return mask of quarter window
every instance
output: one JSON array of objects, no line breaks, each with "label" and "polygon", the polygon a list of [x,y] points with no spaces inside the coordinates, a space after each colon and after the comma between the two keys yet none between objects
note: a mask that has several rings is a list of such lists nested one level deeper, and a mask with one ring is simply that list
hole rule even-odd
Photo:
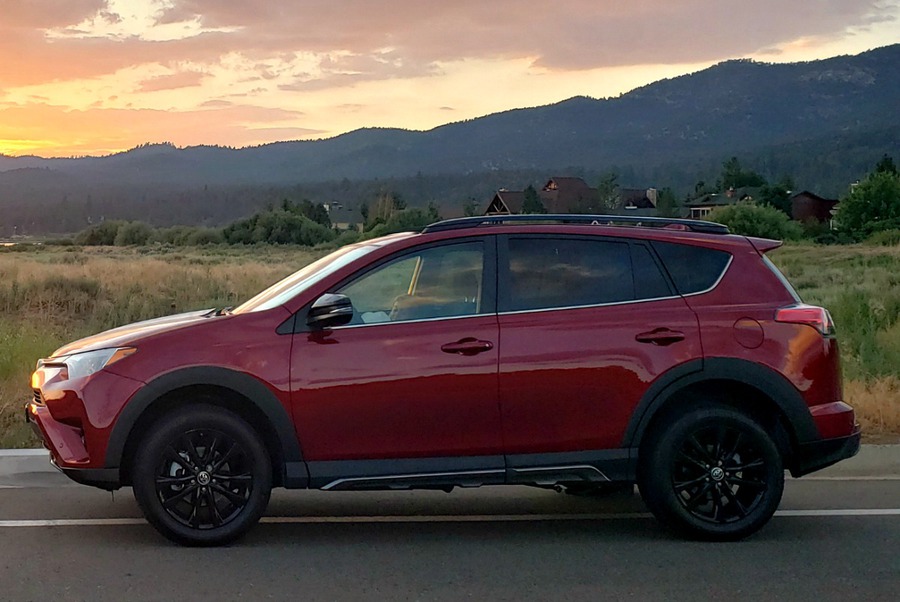
[{"label": "quarter window", "polygon": [[731,255],[727,252],[698,246],[653,241],[652,245],[664,264],[680,294],[684,295],[708,290],[719,280],[728,264]]},{"label": "quarter window", "polygon": [[484,245],[479,241],[432,247],[400,257],[374,269],[337,291],[349,297],[355,309],[353,324],[365,324],[474,315],[481,312]]}]

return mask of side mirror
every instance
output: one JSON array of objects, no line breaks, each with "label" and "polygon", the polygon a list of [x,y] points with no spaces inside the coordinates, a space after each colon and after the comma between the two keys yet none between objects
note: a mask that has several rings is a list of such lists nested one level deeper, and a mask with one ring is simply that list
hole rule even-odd
[{"label": "side mirror", "polygon": [[345,325],[352,320],[354,313],[351,301],[346,295],[330,293],[326,293],[318,298],[311,306],[307,316],[307,323],[310,327],[321,328],[325,328]]}]

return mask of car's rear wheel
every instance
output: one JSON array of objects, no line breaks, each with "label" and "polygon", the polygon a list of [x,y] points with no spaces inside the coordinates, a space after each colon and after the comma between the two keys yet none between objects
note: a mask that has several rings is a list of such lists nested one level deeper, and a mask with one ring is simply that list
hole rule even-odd
[{"label": "car's rear wheel", "polygon": [[740,411],[722,405],[706,405],[695,408],[669,422],[668,426],[657,431],[642,452],[639,487],[646,504],[663,524],[691,537],[713,540],[735,540],[748,536],[762,527],[773,515],[781,500],[784,483],[784,471],[781,455],[770,434],[752,419]]},{"label": "car's rear wheel", "polygon": [[237,415],[225,409],[205,404],[188,406],[173,412],[155,423],[140,445],[133,464],[132,476],[134,495],[146,518],[158,531],[171,540],[184,545],[208,546],[225,544],[240,537],[256,524],[267,506],[272,484],[272,465],[264,444],[253,428]]}]

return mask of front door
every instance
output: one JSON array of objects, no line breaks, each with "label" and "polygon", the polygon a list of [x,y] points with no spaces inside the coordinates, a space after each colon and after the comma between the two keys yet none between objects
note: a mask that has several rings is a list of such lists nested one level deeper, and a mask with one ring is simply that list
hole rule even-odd
[{"label": "front door", "polygon": [[[355,473],[392,474],[437,471],[503,469],[499,408],[497,398],[498,328],[495,310],[494,240],[477,238],[414,249],[387,260],[332,291],[348,296],[354,307],[354,319],[348,326],[294,334],[291,377],[293,414],[304,457],[314,477],[317,469],[348,475],[346,462],[377,461],[358,465]],[[450,462],[447,458],[470,457],[470,461]]]}]

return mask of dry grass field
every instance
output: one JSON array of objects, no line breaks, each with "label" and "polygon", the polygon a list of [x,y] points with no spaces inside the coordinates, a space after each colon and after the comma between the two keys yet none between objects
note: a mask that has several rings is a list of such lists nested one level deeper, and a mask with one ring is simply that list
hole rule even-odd
[{"label": "dry grass field", "polygon": [[[70,340],[122,324],[181,311],[235,305],[325,252],[299,247],[260,246],[192,249],[176,248],[105,248],[41,247],[0,249],[0,447],[28,447],[38,444],[22,421],[22,406],[30,394],[28,378],[36,360]],[[869,442],[900,441],[900,247],[891,247],[790,245],[771,254],[807,302],[826,305],[835,317],[842,347],[846,399],[855,406]]]}]

